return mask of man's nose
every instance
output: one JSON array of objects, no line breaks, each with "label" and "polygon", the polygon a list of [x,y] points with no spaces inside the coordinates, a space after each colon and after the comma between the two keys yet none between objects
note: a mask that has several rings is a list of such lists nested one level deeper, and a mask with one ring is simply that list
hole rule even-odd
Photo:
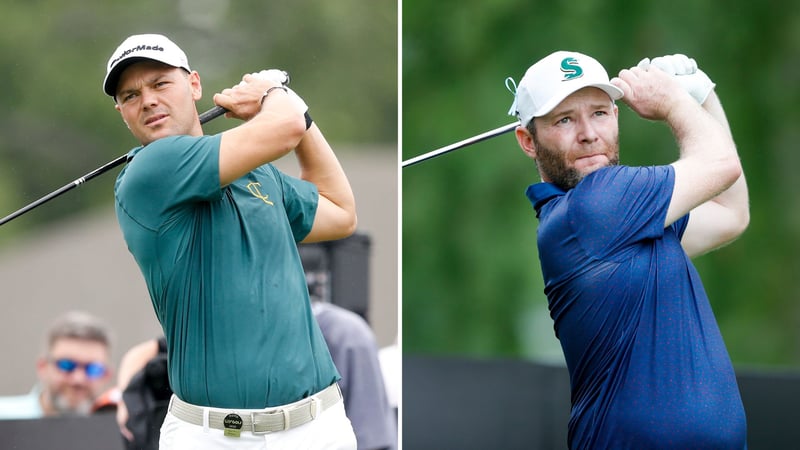
[{"label": "man's nose", "polygon": [[598,138],[598,134],[595,125],[591,121],[587,119],[582,119],[579,124],[578,138],[580,142],[595,142]]},{"label": "man's nose", "polygon": [[85,371],[81,368],[77,368],[77,369],[68,374],[68,376],[71,382],[76,383],[74,382],[87,383],[89,379]]},{"label": "man's nose", "polygon": [[142,98],[142,107],[151,107],[158,104],[158,97],[157,93],[153,91],[148,89],[144,89],[141,94]]}]

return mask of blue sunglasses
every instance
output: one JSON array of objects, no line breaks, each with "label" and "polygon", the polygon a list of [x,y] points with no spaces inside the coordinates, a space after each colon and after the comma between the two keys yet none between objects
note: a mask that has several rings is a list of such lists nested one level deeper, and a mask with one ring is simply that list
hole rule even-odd
[{"label": "blue sunglasses", "polygon": [[63,372],[67,373],[71,373],[79,367],[83,368],[87,377],[91,379],[100,378],[106,373],[107,369],[106,365],[102,363],[96,362],[85,364],[69,359],[63,358],[53,361],[56,367]]}]

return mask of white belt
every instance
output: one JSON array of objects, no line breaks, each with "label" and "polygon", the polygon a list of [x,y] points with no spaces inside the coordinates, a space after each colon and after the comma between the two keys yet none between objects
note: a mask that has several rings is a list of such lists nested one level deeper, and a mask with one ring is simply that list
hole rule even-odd
[{"label": "white belt", "polygon": [[173,396],[168,410],[179,419],[192,424],[204,426],[204,411],[208,408],[208,426],[215,429],[226,430],[250,431],[254,434],[262,434],[286,430],[304,424],[313,420],[325,410],[342,400],[342,396],[339,385],[335,383],[314,395],[290,404],[259,410],[249,409],[245,410],[209,408],[193,405],[180,400],[177,396]]}]

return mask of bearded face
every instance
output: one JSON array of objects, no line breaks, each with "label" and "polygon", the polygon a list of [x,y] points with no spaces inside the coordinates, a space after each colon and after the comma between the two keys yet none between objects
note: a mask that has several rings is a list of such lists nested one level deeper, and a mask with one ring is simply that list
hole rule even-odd
[{"label": "bearded face", "polygon": [[597,88],[589,87],[575,92],[566,98],[548,114],[534,119],[527,125],[527,133],[523,130],[518,130],[517,135],[518,140],[525,153],[535,160],[543,181],[553,183],[565,190],[573,188],[587,175],[600,168],[619,164],[618,115],[617,107],[605,92]]},{"label": "bearded face", "polygon": [[90,413],[96,399],[101,395],[111,378],[108,349],[105,343],[79,338],[64,337],[57,340],[51,345],[48,356],[40,359],[37,370],[42,388],[42,408],[46,415],[86,415]]},{"label": "bearded face", "polygon": [[570,161],[567,153],[554,149],[542,144],[534,135],[533,141],[537,149],[537,156],[536,161],[538,168],[544,179],[558,186],[565,191],[573,188],[588,174],[602,167],[619,165],[618,137],[611,149],[605,152],[607,156],[607,162],[590,170],[580,170],[573,165]]}]

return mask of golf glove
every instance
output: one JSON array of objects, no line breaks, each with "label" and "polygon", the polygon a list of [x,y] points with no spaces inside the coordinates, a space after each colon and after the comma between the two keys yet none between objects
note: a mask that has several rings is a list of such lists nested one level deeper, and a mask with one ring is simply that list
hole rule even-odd
[{"label": "golf glove", "polygon": [[259,72],[250,74],[253,76],[261,79],[265,79],[273,81],[279,83],[283,85],[288,85],[290,81],[289,73],[278,69],[270,69],[268,70],[263,70]]},{"label": "golf glove", "polygon": [[681,54],[668,55],[652,59],[646,58],[639,62],[638,67],[645,69],[651,65],[655,66],[666,73],[674,77],[685,90],[697,101],[702,105],[705,101],[715,85],[705,73],[699,69],[694,59]]}]

